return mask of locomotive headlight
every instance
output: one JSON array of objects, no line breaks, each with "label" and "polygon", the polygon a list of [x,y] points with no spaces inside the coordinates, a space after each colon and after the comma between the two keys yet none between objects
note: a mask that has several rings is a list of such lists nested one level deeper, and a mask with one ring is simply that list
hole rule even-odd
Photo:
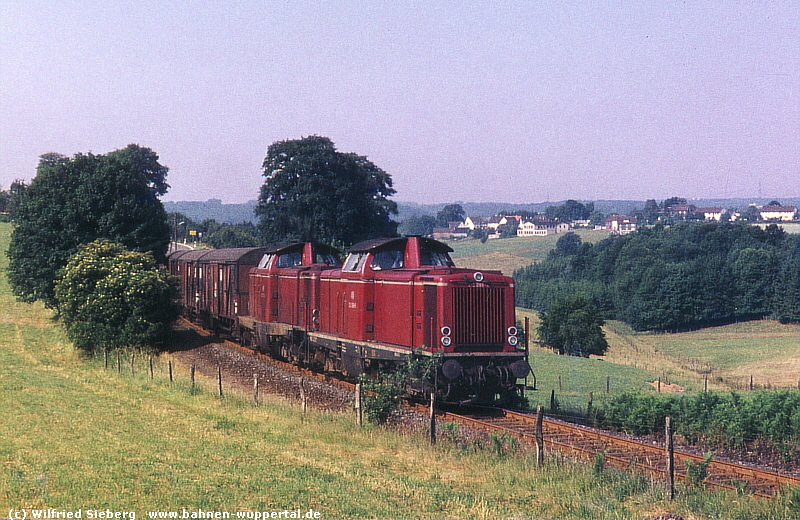
[{"label": "locomotive headlight", "polygon": [[509,335],[508,340],[509,345],[514,346],[516,346],[518,343],[518,338],[515,336],[510,336]]},{"label": "locomotive headlight", "polygon": [[483,273],[479,272],[475,272],[473,276],[475,281],[478,282],[482,282],[484,278],[484,277]]},{"label": "locomotive headlight", "polygon": [[510,326],[507,331],[508,335],[511,336],[516,336],[518,331],[516,330],[518,329],[514,326]]},{"label": "locomotive headlight", "polygon": [[451,328],[448,326],[444,326],[441,328],[441,332],[442,336],[450,336],[451,334]]},{"label": "locomotive headlight", "polygon": [[441,338],[441,342],[442,346],[447,347],[449,347],[451,344],[452,339],[448,336],[444,336]]}]

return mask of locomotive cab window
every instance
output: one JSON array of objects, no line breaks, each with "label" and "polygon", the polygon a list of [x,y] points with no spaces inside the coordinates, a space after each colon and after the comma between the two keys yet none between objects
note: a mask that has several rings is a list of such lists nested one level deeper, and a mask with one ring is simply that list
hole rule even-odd
[{"label": "locomotive cab window", "polygon": [[403,250],[395,249],[389,250],[379,251],[374,254],[370,267],[374,270],[393,269],[402,268],[404,264],[403,260],[404,254]]},{"label": "locomotive cab window", "polygon": [[277,262],[277,267],[282,268],[298,266],[302,265],[302,252],[291,252],[278,255]]},{"label": "locomotive cab window", "polygon": [[267,253],[262,258],[258,265],[258,268],[263,269],[267,268],[268,265],[274,256],[273,254]]},{"label": "locomotive cab window", "polygon": [[446,267],[455,265],[446,252],[440,252],[425,248],[421,252],[421,265],[432,266],[442,266]]},{"label": "locomotive cab window", "polygon": [[315,263],[320,264],[331,266],[339,266],[340,262],[338,258],[331,254],[316,253]]},{"label": "locomotive cab window", "polygon": [[342,270],[346,272],[359,272],[367,257],[367,253],[351,253],[346,259]]}]

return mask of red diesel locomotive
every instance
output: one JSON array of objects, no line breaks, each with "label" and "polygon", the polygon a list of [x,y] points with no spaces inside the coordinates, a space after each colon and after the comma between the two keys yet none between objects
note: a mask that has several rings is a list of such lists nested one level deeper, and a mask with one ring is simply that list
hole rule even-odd
[{"label": "red diesel locomotive", "polygon": [[266,248],[248,248],[171,253],[169,257],[170,271],[181,279],[181,304],[186,315],[206,326],[230,334],[244,344],[282,358],[350,376],[396,367],[411,355],[436,360],[437,372],[428,387],[446,401],[491,400],[495,395],[517,392],[517,381],[530,373],[524,350],[519,350],[515,320],[513,280],[497,272],[456,268],[448,253],[453,250],[446,244],[419,236],[369,240],[353,246],[343,265],[331,247],[313,243],[295,243]]}]

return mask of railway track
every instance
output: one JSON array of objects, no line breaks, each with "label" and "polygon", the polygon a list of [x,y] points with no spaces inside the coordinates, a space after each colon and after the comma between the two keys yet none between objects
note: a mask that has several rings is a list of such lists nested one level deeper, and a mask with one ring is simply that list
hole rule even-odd
[{"label": "railway track", "polygon": [[[605,453],[605,465],[625,470],[635,470],[658,479],[666,479],[665,447],[600,430],[544,417],[542,429],[545,452],[556,451],[565,455],[591,461],[599,454]],[[712,460],[707,469],[707,477],[703,482],[707,487],[739,491],[747,491],[762,497],[772,497],[783,487],[800,486],[800,478],[755,467],[722,460]],[[535,444],[535,416],[499,408],[476,408],[471,411],[459,413],[442,410],[437,410],[437,417],[441,420],[454,422],[488,433],[497,432],[509,434],[528,444]],[[272,364],[303,377],[311,378],[355,392],[355,384],[261,354],[230,340],[219,340],[227,347]],[[694,453],[674,449],[675,481],[687,480],[687,462],[694,464],[703,464],[703,457]],[[418,404],[407,404],[408,408],[424,414],[428,413],[428,408]],[[212,334],[189,321],[183,322],[207,337]]]},{"label": "railway track", "polygon": [[[664,447],[599,430],[552,419],[544,418],[542,428],[545,452],[553,451],[590,461],[599,454],[605,452],[605,464],[622,469],[633,469],[659,479],[666,479],[666,459]],[[703,482],[707,487],[750,492],[757,496],[771,497],[784,487],[800,486],[800,478],[763,469],[727,461],[713,459],[707,469],[707,477]],[[465,413],[442,412],[440,416],[445,420],[459,423],[488,432],[504,432],[528,443],[535,443],[535,416],[503,409],[488,409],[477,412]],[[687,462],[700,465],[704,460],[702,456],[681,450],[674,450],[675,480],[687,480]]]}]

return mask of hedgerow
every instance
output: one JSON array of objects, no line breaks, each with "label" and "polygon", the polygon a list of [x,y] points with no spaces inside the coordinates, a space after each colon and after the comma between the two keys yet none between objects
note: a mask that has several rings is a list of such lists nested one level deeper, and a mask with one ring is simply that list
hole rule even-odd
[{"label": "hedgerow", "polygon": [[672,416],[674,433],[684,437],[688,443],[705,445],[710,448],[740,451],[755,447],[778,452],[786,460],[792,460],[800,455],[800,390],[779,390],[744,393],[734,392],[725,393],[707,392],[691,395],[663,395],[623,394],[613,399],[603,409],[599,416],[600,426],[639,435],[659,434],[665,430],[665,416]]}]

